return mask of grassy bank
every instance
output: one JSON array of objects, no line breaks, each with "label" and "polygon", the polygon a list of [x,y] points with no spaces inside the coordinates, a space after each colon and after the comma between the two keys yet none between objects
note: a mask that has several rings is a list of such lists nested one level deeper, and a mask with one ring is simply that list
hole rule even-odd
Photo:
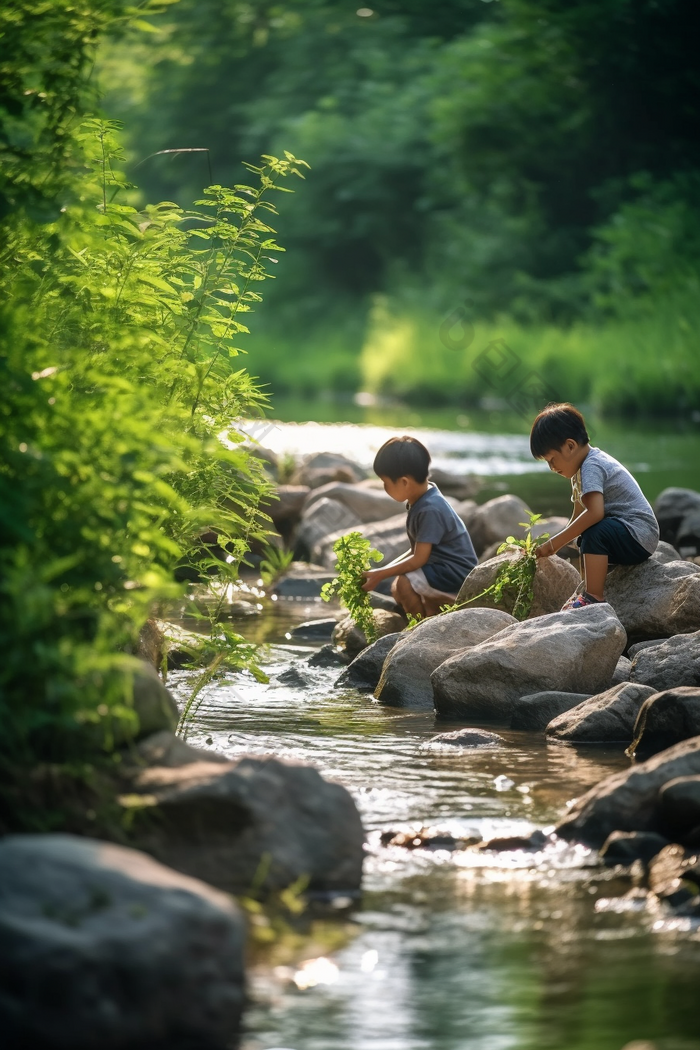
[{"label": "grassy bank", "polygon": [[533,371],[553,398],[589,404],[605,414],[667,416],[700,410],[700,370],[699,366],[700,316],[696,298],[687,293],[654,304],[633,317],[594,324],[579,322],[565,328],[550,324],[525,326],[505,317],[490,322],[474,321],[457,307],[454,313],[396,304],[378,298],[368,311],[309,325],[302,336],[303,323],[289,325],[283,330],[260,331],[250,352],[250,369],[279,394],[309,396],[365,391],[423,405],[475,405],[485,398],[507,399],[523,388]]}]

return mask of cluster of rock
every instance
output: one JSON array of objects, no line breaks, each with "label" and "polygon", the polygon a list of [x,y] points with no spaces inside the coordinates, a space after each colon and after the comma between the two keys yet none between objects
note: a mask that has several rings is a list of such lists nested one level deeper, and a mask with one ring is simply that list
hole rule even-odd
[{"label": "cluster of rock", "polygon": [[134,708],[141,728],[138,738],[123,749],[117,790],[122,811],[129,815],[124,845],[59,834],[13,835],[0,840],[0,1023],[3,1047],[13,1050],[31,1046],[79,1050],[102,1046],[123,1050],[175,1050],[194,1046],[223,1047],[235,1040],[244,1001],[244,918],[229,894],[269,894],[297,883],[309,894],[357,896],[361,882],[364,835],[359,813],[347,789],[322,777],[315,769],[270,758],[244,757],[231,761],[213,751],[195,749],[175,735],[178,713],[175,701],[153,670],[143,664],[135,679]]}]

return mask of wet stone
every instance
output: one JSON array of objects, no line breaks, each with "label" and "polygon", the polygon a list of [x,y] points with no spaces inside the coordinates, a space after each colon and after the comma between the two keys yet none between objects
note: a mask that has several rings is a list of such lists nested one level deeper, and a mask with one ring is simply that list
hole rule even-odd
[{"label": "wet stone", "polygon": [[548,842],[548,838],[541,830],[537,829],[528,836],[510,836],[496,837],[480,845],[478,849],[502,852],[511,851],[541,851]]},{"label": "wet stone", "polygon": [[497,746],[504,743],[503,738],[498,734],[484,730],[476,729],[461,729],[450,732],[442,733],[433,737],[422,746],[426,748],[442,748],[443,746],[468,749]]},{"label": "wet stone", "polygon": [[325,668],[343,666],[348,662],[342,653],[338,650],[330,643],[326,643],[306,660],[307,666]]},{"label": "wet stone", "polygon": [[292,687],[305,688],[311,685],[312,681],[310,677],[305,675],[296,666],[292,666],[275,677],[275,682]]},{"label": "wet stone", "polygon": [[452,850],[464,849],[480,843],[482,837],[477,834],[465,837],[457,837],[448,831],[443,829],[432,827],[422,827],[418,830],[398,831],[389,830],[382,833],[380,841],[383,846],[397,846],[411,850],[417,849]]},{"label": "wet stone", "polygon": [[325,619],[310,620],[298,625],[292,629],[290,633],[292,638],[304,640],[330,640],[334,629],[338,621],[333,618],[323,618]]}]

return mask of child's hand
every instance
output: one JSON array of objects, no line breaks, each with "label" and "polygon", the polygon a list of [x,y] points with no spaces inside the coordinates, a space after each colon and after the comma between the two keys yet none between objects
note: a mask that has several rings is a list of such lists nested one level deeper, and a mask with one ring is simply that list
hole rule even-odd
[{"label": "child's hand", "polygon": [[367,591],[372,591],[376,586],[384,577],[384,576],[381,570],[370,570],[364,574],[362,586],[362,590]]},{"label": "child's hand", "polygon": [[535,553],[537,558],[543,558],[553,556],[556,552],[550,539],[537,547]]}]

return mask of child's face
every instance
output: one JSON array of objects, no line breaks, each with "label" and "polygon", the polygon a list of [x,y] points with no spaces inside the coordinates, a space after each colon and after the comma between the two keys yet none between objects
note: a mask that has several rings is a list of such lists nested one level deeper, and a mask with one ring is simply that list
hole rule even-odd
[{"label": "child's face", "polygon": [[401,477],[395,480],[385,476],[380,476],[385,492],[393,499],[399,502],[406,502],[409,497],[409,490],[413,479],[406,477]]},{"label": "child's face", "polygon": [[546,453],[543,458],[548,464],[551,471],[558,473],[563,477],[570,478],[576,474],[580,464],[580,459],[581,447],[577,442],[572,439],[567,439],[560,449],[553,449]]}]

